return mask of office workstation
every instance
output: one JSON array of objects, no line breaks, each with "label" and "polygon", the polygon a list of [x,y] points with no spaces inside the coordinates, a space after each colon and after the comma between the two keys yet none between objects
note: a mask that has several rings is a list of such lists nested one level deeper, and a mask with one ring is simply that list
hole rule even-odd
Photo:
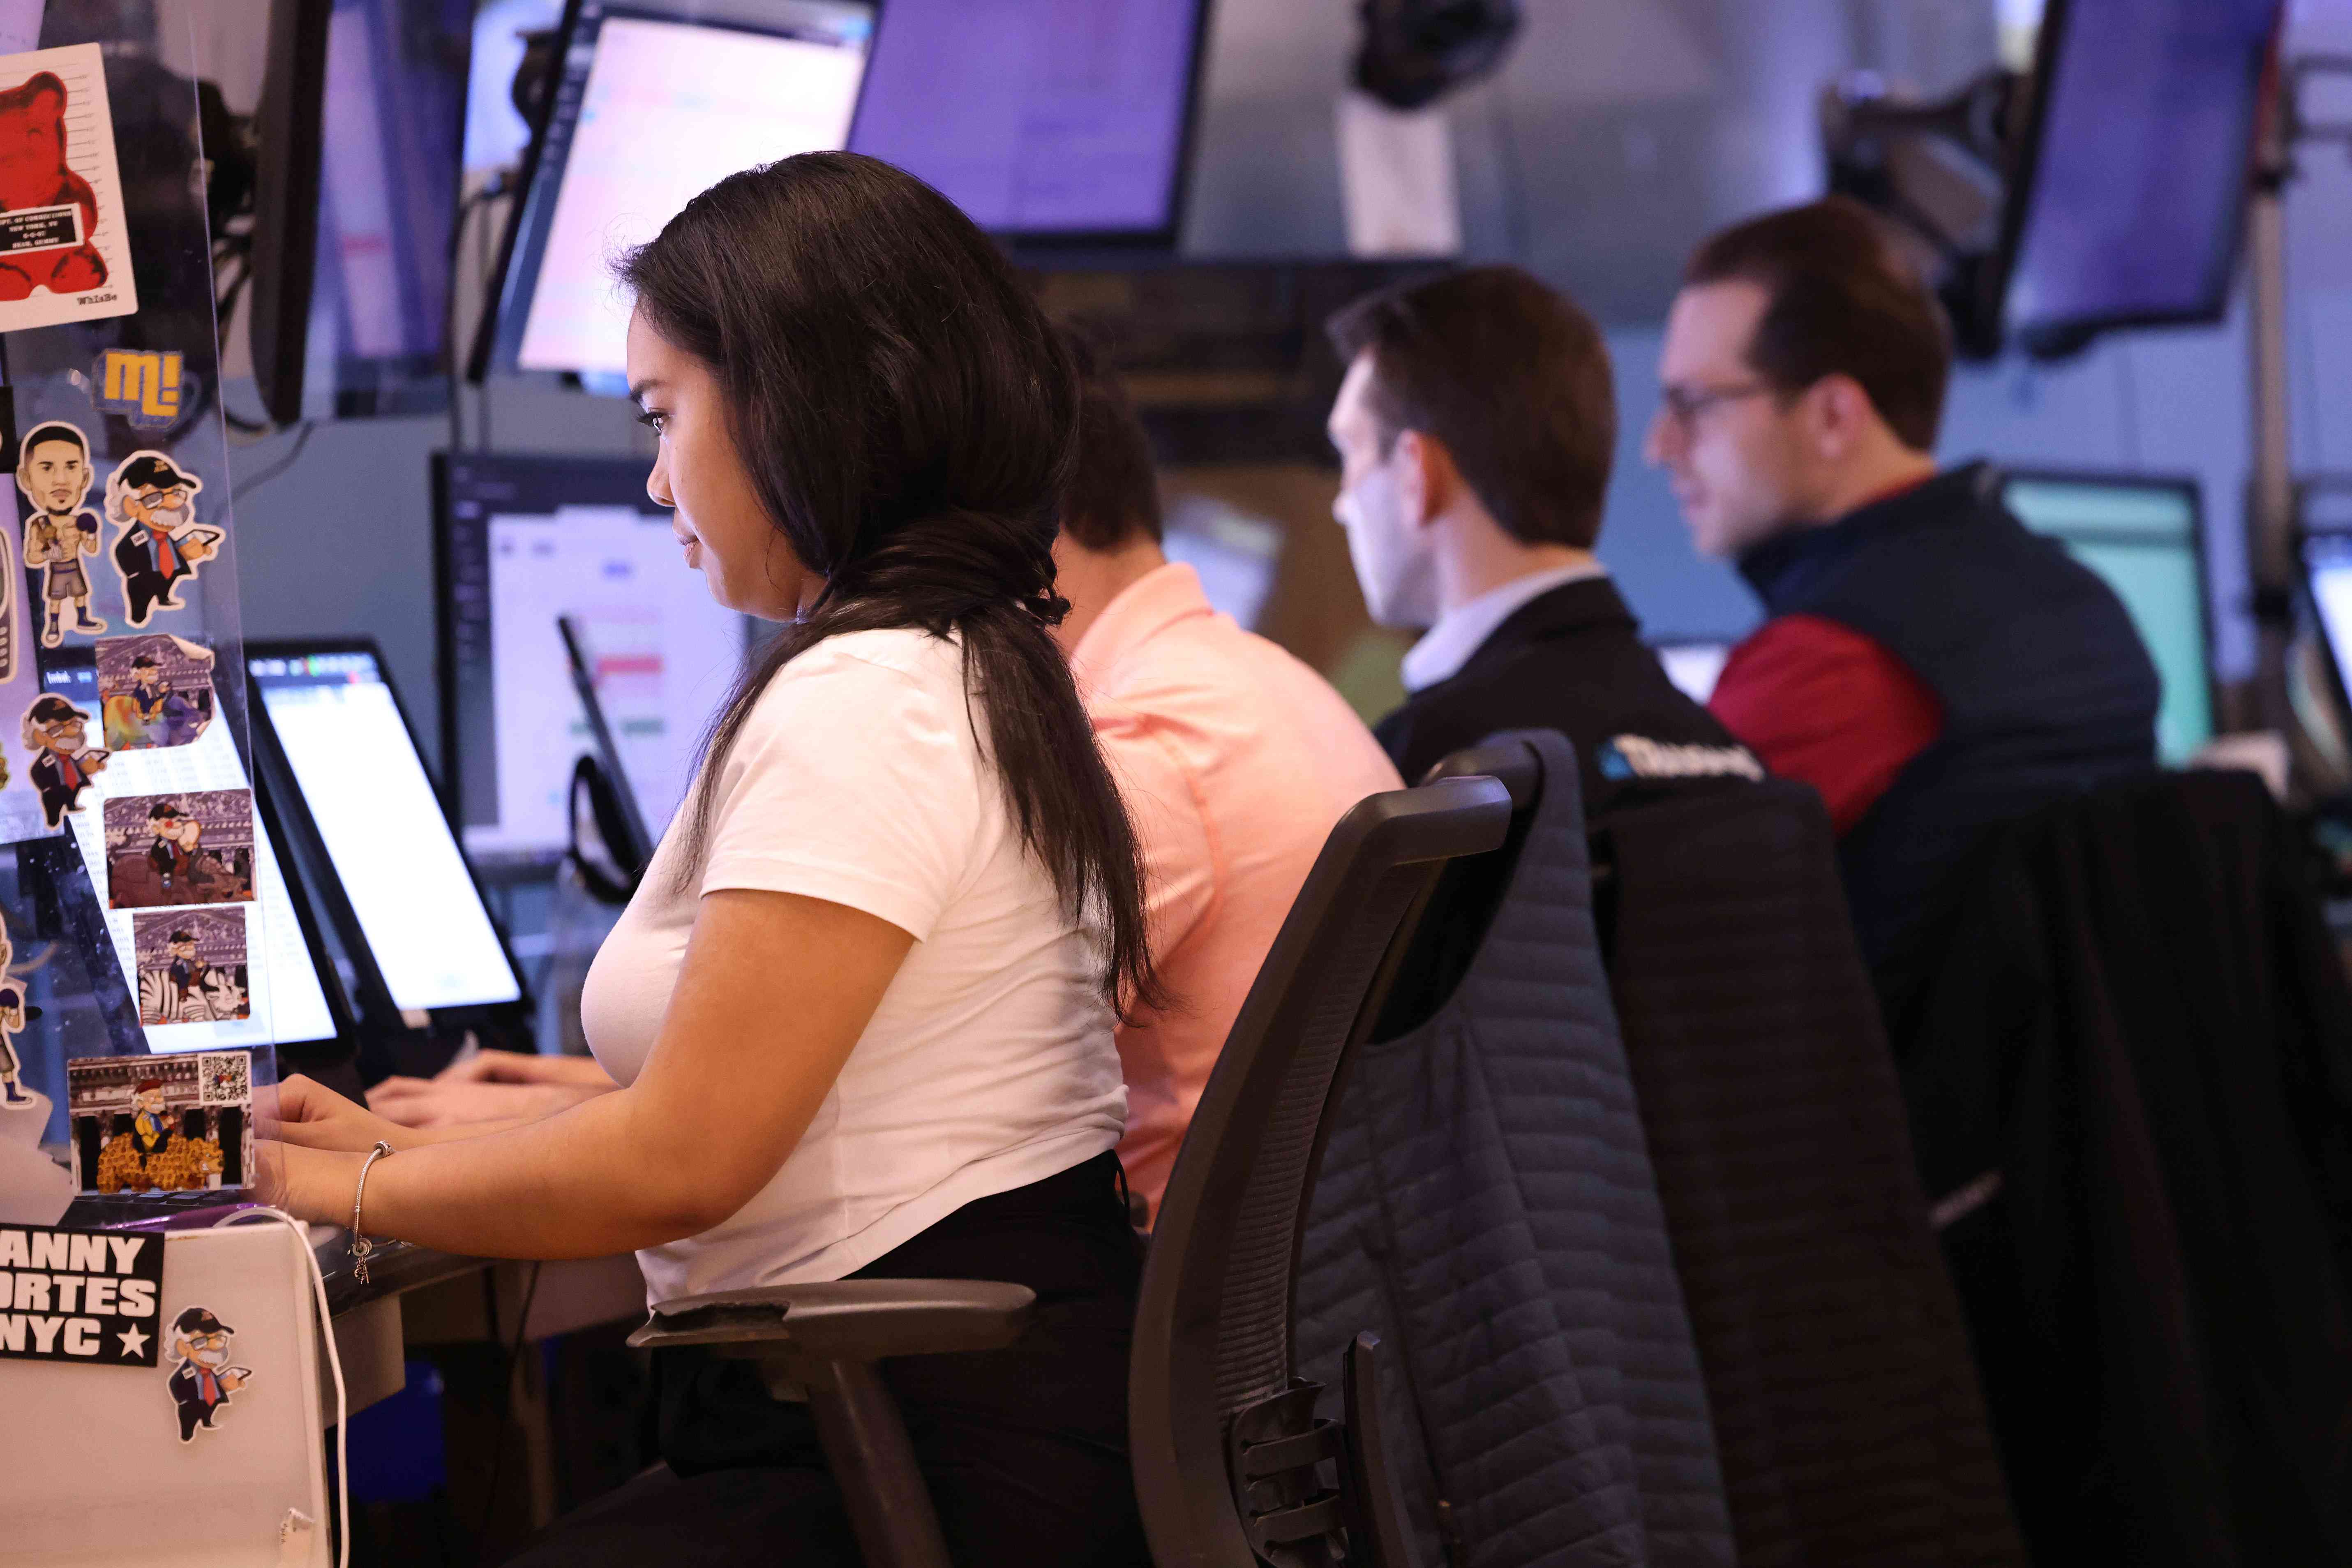
[{"label": "office workstation", "polygon": [[0,7],[0,110],[36,151],[0,163],[0,434],[16,500],[0,575],[0,1461],[15,1481],[0,1562],[498,1564],[1897,1564],[2352,1563],[2352,456],[2335,408],[2352,174],[2337,115],[2352,18],[2278,0],[1246,5],[1189,0],[36,0]]}]

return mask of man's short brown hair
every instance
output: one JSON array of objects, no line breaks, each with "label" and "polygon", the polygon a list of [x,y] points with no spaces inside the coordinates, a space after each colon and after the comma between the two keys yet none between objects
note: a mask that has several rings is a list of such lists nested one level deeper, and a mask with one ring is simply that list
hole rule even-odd
[{"label": "man's short brown hair", "polygon": [[1333,344],[1347,361],[1370,350],[1373,372],[1368,399],[1386,448],[1406,428],[1441,441],[1466,483],[1504,531],[1521,542],[1590,548],[1598,536],[1615,448],[1616,416],[1610,361],[1599,330],[1582,310],[1517,267],[1486,265],[1382,290],[1341,309],[1327,325]]},{"label": "man's short brown hair", "polygon": [[1094,344],[1078,332],[1064,333],[1079,373],[1078,437],[1071,472],[1062,498],[1061,530],[1082,548],[1098,552],[1115,551],[1145,535],[1157,543],[1163,538],[1163,521],[1150,445],[1122,384]]},{"label": "man's short brown hair", "polygon": [[1802,391],[1831,374],[1844,374],[1861,385],[1879,415],[1907,447],[1925,452],[1934,447],[1940,423],[1953,355],[1949,323],[1939,303],[1876,216],[1850,198],[1835,196],[1770,213],[1724,230],[1703,243],[1685,269],[1685,287],[1738,280],[1757,284],[1770,297],[1744,357],[1759,376],[1790,392]]}]

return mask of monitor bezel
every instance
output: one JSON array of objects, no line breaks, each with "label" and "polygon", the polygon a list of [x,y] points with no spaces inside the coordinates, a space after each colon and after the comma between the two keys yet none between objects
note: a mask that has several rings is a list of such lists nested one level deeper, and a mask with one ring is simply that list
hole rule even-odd
[{"label": "monitor bezel", "polygon": [[[2147,473],[2116,469],[2012,467],[2001,466],[2000,499],[2004,509],[2017,515],[2008,501],[2008,485],[2019,481],[2101,487],[2176,490],[2186,497],[2203,647],[2204,681],[2212,737],[2222,733],[2222,684],[2216,672],[2217,624],[2207,552],[2209,547],[2201,479],[2189,473]],[[2060,537],[2023,524],[2041,537]]]},{"label": "monitor bezel", "polygon": [[[1071,252],[1173,252],[1177,247],[1192,185],[1201,98],[1210,37],[1211,0],[1185,0],[1192,7],[1191,52],[1180,110],[1173,176],[1160,223],[1149,228],[1077,229],[985,229],[1018,265],[1035,265]],[[882,47],[890,10],[890,0],[877,0],[875,30],[868,47],[868,68]],[[845,142],[854,149],[867,108],[866,86],[863,82]]]},{"label": "monitor bezel", "polygon": [[[250,665],[253,659],[362,654],[372,658],[430,786],[436,782],[417,738],[419,733],[374,638],[364,637],[267,639],[246,642],[243,653],[257,737],[265,737],[274,761],[292,787],[285,809],[289,816],[298,814],[309,844],[319,850],[320,864],[331,873],[334,868],[298,776],[289,760]],[[465,849],[461,829],[449,813],[447,797],[436,787],[434,795],[517,989],[518,996],[510,1001],[423,1009],[436,1029],[530,1030],[537,1014],[530,985],[478,868]],[[341,937],[356,964],[363,964],[395,1008],[365,932],[354,911]]]}]

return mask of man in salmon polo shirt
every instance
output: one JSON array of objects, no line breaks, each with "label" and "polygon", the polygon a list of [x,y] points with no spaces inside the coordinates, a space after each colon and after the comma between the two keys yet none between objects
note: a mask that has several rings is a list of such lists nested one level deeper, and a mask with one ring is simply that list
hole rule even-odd
[{"label": "man in salmon polo shirt", "polygon": [[1057,633],[1139,835],[1146,864],[1151,948],[1171,1000],[1166,1009],[1133,1016],[1117,1035],[1130,1100],[1126,1134],[1118,1149],[1143,1222],[1152,1219],[1204,1084],[1262,962],[1333,825],[1364,795],[1402,787],[1397,773],[1361,721],[1315,670],[1212,607],[1192,566],[1169,562],[1161,548],[1162,521],[1149,446],[1118,384],[1082,349],[1080,447],[1055,549],[1059,591],[1074,606]]}]

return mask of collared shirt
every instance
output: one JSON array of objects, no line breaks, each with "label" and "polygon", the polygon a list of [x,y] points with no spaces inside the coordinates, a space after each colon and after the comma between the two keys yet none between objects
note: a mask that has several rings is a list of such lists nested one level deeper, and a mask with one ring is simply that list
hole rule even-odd
[{"label": "collared shirt", "polygon": [[1270,946],[1333,825],[1364,795],[1401,787],[1398,774],[1360,720],[1318,673],[1212,607],[1192,566],[1173,563],[1151,571],[1115,597],[1072,650],[1071,668],[1137,831],[1145,860],[1150,948],[1171,1003],[1166,1012],[1136,1014],[1116,1035],[1129,1100],[1126,1134],[1118,1147],[1131,1187],[1155,1215],[1177,1151],[1207,1078]]},{"label": "collared shirt", "polygon": [[1538,573],[1509,581],[1442,615],[1436,624],[1405,654],[1400,668],[1407,691],[1416,693],[1455,675],[1484,642],[1519,608],[1555,588],[1577,582],[1608,575],[1607,568],[1596,561]]}]

